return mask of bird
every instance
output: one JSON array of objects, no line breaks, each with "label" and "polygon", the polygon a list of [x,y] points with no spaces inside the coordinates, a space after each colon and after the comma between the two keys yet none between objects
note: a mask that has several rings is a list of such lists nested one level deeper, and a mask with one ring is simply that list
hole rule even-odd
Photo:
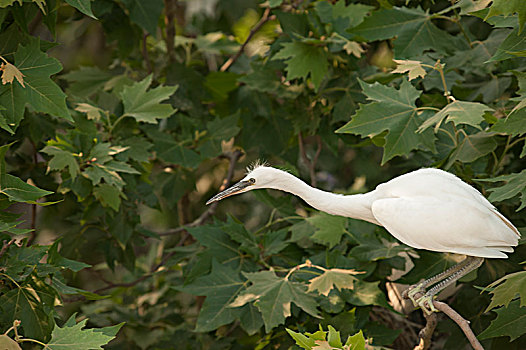
[{"label": "bird", "polygon": [[207,201],[207,205],[221,200],[227,197],[257,189],[274,189],[284,191],[300,197],[313,208],[330,214],[362,220],[384,227],[390,234],[404,244],[414,248],[437,252],[461,254],[467,256],[464,260],[441,273],[409,287],[403,294],[429,315],[437,310],[432,303],[436,294],[465,275],[481,266],[485,258],[507,258],[506,253],[512,253],[520,238],[520,234],[516,227],[503,215],[476,189],[449,172],[434,168],[424,168],[401,175],[379,185],[372,191],[361,194],[346,195],[332,193],[313,187],[286,171],[265,165],[258,165],[249,170],[245,177],[230,187],[218,193]]}]

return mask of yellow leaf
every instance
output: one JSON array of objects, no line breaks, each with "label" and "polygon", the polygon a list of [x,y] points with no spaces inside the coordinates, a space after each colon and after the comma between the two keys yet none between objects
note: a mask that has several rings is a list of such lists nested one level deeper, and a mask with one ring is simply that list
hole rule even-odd
[{"label": "yellow leaf", "polygon": [[352,41],[348,41],[343,47],[347,54],[353,54],[355,57],[360,58],[362,53],[364,52],[364,50],[358,42]]},{"label": "yellow leaf", "polygon": [[328,296],[330,292],[333,288],[337,288],[338,290],[345,289],[352,289],[355,279],[354,275],[364,273],[359,271],[335,268],[326,270],[325,270],[323,274],[310,280],[309,282],[308,291],[310,292],[316,290],[323,295]]},{"label": "yellow leaf", "polygon": [[0,69],[2,72],[2,84],[4,85],[8,83],[13,83],[14,78],[24,87],[25,87],[23,78],[24,76],[14,65],[8,62],[4,63],[1,64]]},{"label": "yellow leaf", "polygon": [[419,76],[423,78],[427,73],[422,67],[420,61],[408,60],[394,60],[398,65],[396,69],[391,72],[394,73],[402,73],[409,72],[408,76],[409,80],[415,79]]}]

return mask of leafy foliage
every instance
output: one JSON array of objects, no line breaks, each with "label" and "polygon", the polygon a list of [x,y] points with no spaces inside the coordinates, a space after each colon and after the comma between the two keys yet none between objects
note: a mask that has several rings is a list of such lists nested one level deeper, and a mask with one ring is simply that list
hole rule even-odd
[{"label": "leafy foliage", "polygon": [[[524,167],[526,124],[525,1],[433,1],[429,2],[340,0],[336,1],[245,0],[181,1],[44,0],[22,1],[0,0],[0,228],[0,345],[14,350],[31,345],[53,349],[161,349],[176,346],[181,349],[272,349],[298,346],[309,349],[413,348],[423,318],[398,299],[397,283],[412,284],[447,269],[457,260],[452,255],[416,250],[401,244],[379,226],[317,212],[290,195],[259,191],[206,207],[203,203],[221,188],[242,177],[244,166],[262,158],[325,190],[347,194],[362,193],[395,176],[422,167],[438,167],[453,173],[482,191],[516,227],[525,228],[526,178]],[[523,238],[508,259],[488,259],[476,273],[466,277],[448,303],[468,319],[486,349],[526,349],[524,266],[526,252]],[[465,348],[466,340],[453,325],[440,319],[440,330],[432,338],[449,349]],[[400,321],[399,313],[406,312],[410,322]],[[475,286],[489,286],[482,293]]]}]

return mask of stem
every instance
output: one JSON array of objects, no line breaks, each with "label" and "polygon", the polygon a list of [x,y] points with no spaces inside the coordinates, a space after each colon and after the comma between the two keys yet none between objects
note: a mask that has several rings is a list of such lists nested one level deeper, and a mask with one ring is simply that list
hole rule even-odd
[{"label": "stem", "polygon": [[220,71],[223,72],[227,71],[233,63],[235,63],[241,55],[249,42],[253,37],[261,28],[265,23],[276,18],[275,16],[270,16],[270,7],[267,7],[264,12],[260,19],[250,31],[248,36],[234,56],[231,57],[221,66]]},{"label": "stem", "polygon": [[433,68],[434,69],[439,72],[441,79],[444,91],[444,95],[449,103],[454,101],[455,99],[453,98],[448,90],[447,86],[443,67],[445,67],[441,64],[440,60],[438,60]]},{"label": "stem", "polygon": [[419,110],[427,110],[440,111],[440,109],[435,107],[428,107],[424,106],[422,107],[418,107],[416,108],[417,112]]},{"label": "stem", "polygon": [[46,344],[35,339],[28,338],[24,338],[22,339],[18,339],[17,341],[18,343],[25,342],[33,342],[38,344],[44,347],[44,349],[49,349],[47,345],[48,344]]}]

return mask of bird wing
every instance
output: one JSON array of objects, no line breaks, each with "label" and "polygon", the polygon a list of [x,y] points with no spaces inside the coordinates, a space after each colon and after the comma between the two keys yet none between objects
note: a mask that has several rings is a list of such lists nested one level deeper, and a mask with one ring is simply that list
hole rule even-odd
[{"label": "bird wing", "polygon": [[443,194],[442,196],[411,196],[379,199],[373,202],[371,207],[374,217],[395,237],[407,245],[417,248],[441,252],[447,252],[492,258],[503,258],[508,257],[502,252],[510,252],[514,250],[510,247],[518,245],[518,237],[502,219],[498,216],[496,211],[473,199],[460,196]]}]

